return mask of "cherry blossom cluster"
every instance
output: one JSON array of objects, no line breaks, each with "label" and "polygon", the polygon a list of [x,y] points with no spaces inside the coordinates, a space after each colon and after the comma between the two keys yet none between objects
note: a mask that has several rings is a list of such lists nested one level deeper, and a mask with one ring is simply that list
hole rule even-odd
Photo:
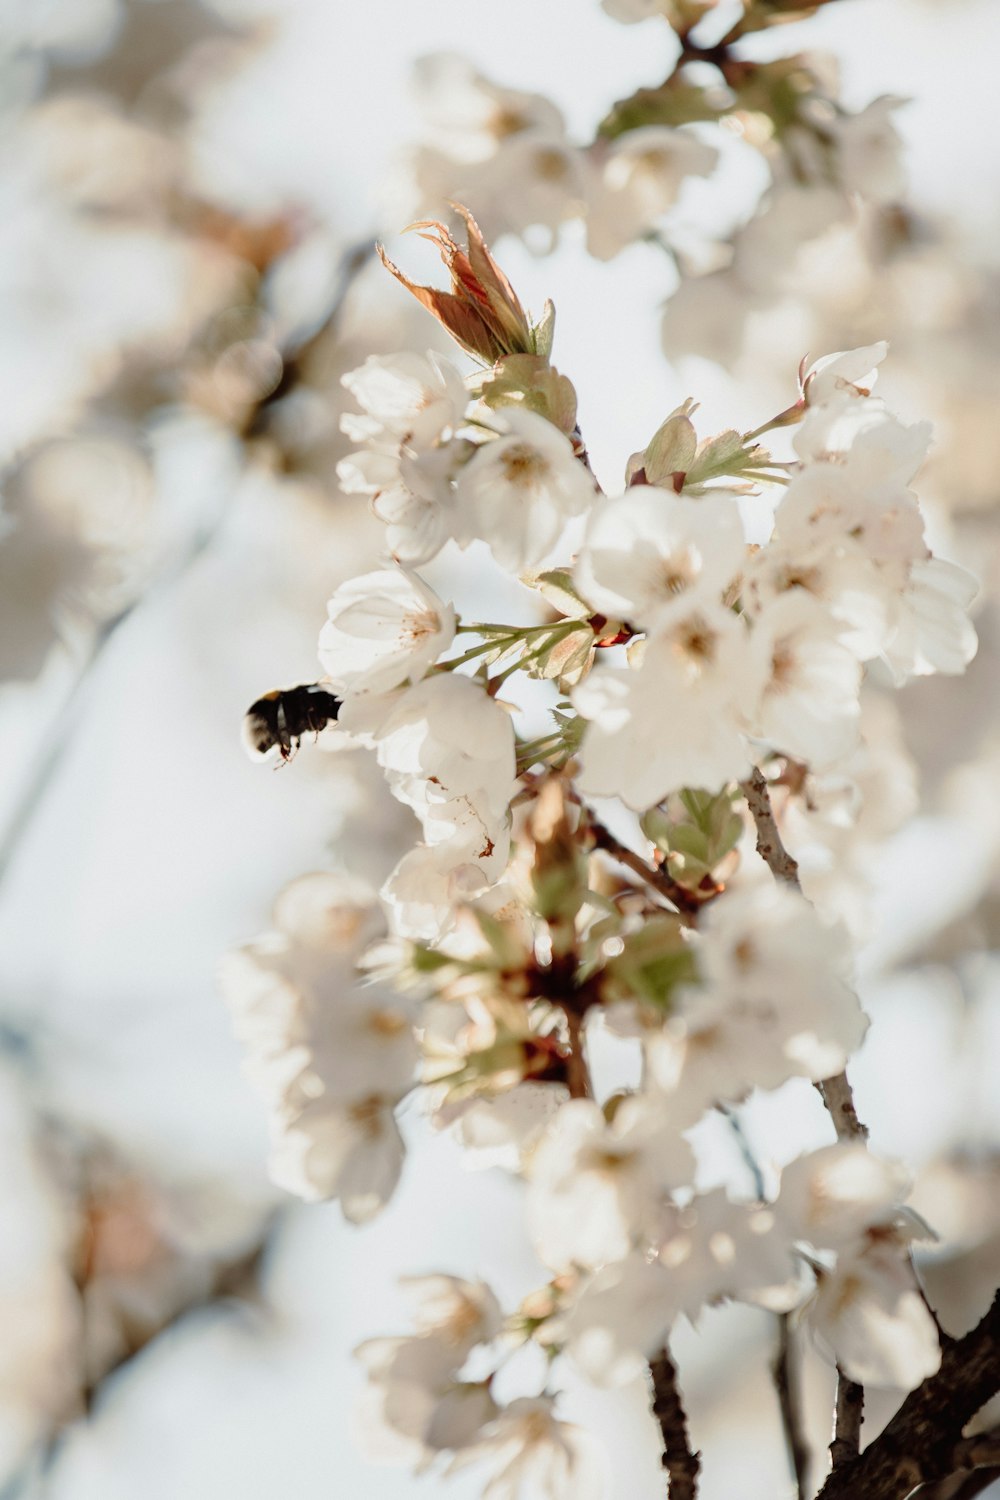
[{"label": "cherry blossom cluster", "polygon": [[[430,54],[415,65],[414,93],[424,124],[423,137],[399,163],[393,209],[413,217],[439,213],[442,202],[456,199],[470,206],[489,238],[514,232],[536,251],[552,250],[564,225],[582,222],[589,254],[606,262],[643,239],[666,249],[680,280],[664,311],[663,336],[668,355],[715,354],[726,364],[738,354],[747,317],[778,302],[808,245],[853,223],[859,203],[877,208],[898,204],[905,190],[901,139],[893,118],[905,100],[883,95],[856,112],[841,103],[833,60],[806,53],[760,61],[740,43],[788,19],[808,17],[825,1],[746,0],[740,9],[709,0],[606,0],[604,10],[623,25],[657,19],[675,35],[676,54],[668,76],[615,103],[587,143],[574,139],[558,106],[546,95],[509,87],[486,76],[456,52]],[[728,228],[724,205],[716,235],[694,234],[684,211],[684,190],[691,180],[712,179],[737,145],[758,155],[768,178],[751,214]]]},{"label": "cherry blossom cluster", "polygon": [[[571,383],[551,365],[553,313],[531,321],[468,213],[466,249],[441,225],[424,226],[450,271],[450,290],[418,286],[387,264],[482,367],[470,378],[439,356],[374,356],[344,379],[360,410],[343,421],[356,448],[338,468],[345,491],[367,496],[386,527],[386,565],[336,589],[318,643],[325,684],[342,702],[332,736],[372,752],[394,797],[415,814],[420,834],[376,894],[348,874],[307,876],[281,896],[272,933],[230,958],[225,983],[254,1078],[271,1105],[276,1179],[306,1197],[338,1197],[349,1219],[366,1221],[390,1199],[404,1164],[396,1108],[411,1095],[462,1142],[471,1163],[501,1163],[524,1180],[525,1226],[541,1268],[539,1288],[506,1315],[490,1288],[444,1275],[419,1281],[417,1333],[362,1345],[374,1421],[414,1463],[492,1461],[491,1500],[544,1493],[560,1499],[601,1492],[589,1440],[555,1413],[563,1361],[599,1386],[631,1380],[664,1346],[676,1321],[729,1298],[798,1317],[851,1380],[911,1388],[939,1366],[938,1332],[915,1283],[908,1246],[931,1232],[905,1206],[907,1179],[837,1124],[839,1142],[790,1163],[774,1187],[749,1200],[698,1188],[701,1124],[797,1077],[833,1093],[868,1026],[852,986],[848,935],[805,899],[774,824],[835,809],[842,825],[858,820],[866,778],[861,687],[870,673],[896,684],[933,672],[960,673],[975,651],[969,574],[931,555],[912,482],[930,441],[926,424],[904,425],[871,393],[884,344],[830,356],[802,371],[793,403],[755,431],[698,438],[695,403],[687,400],[627,462],[624,490],[606,495],[589,466]],[[522,593],[530,623],[462,619],[417,570],[435,559],[455,561],[476,544]],[[517,673],[548,685],[550,728],[539,736],[502,690]],[[635,1071],[597,1096],[589,1066],[611,1034],[632,1048]],[[752,824],[772,870],[751,856]],[[788,457],[761,445],[772,431]]]}]

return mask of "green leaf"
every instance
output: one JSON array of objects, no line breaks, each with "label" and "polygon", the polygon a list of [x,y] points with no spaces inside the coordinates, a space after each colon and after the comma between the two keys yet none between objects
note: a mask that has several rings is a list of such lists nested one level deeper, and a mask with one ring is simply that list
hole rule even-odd
[{"label": "green leaf", "polygon": [[572,618],[589,618],[594,612],[591,605],[577,591],[572,573],[565,569],[556,569],[543,572],[530,577],[527,581],[541,592],[548,602],[564,616]]},{"label": "green leaf", "polygon": [[643,831],[666,857],[668,873],[680,884],[692,890],[713,877],[713,873],[736,846],[743,832],[743,821],[735,809],[738,798],[735,790],[727,788],[717,794],[700,789],[685,788],[670,798],[665,806],[650,809],[642,818]]},{"label": "green leaf", "polygon": [[730,105],[723,94],[717,88],[708,88],[689,83],[676,75],[659,87],[640,89],[630,97],[616,103],[598,128],[599,137],[614,139],[630,131],[652,125],[678,126],[703,121],[716,121],[729,111]]},{"label": "green leaf", "polygon": [[703,487],[707,481],[724,477],[741,477],[752,474],[767,464],[770,456],[765,448],[753,441],[748,445],[743,435],[731,429],[701,442],[686,477],[685,491]]},{"label": "green leaf", "polygon": [[565,681],[570,687],[588,668],[595,641],[594,632],[586,622],[582,621],[571,630],[567,630],[563,621],[554,627],[550,638],[534,639],[531,649],[531,660],[525,662],[526,674],[537,679]]},{"label": "green leaf", "polygon": [[608,960],[601,978],[601,993],[606,1004],[623,999],[639,1000],[665,1011],[670,1009],[673,991],[678,985],[693,982],[697,975],[691,946],[685,941],[680,920],[665,913],[645,919],[642,927],[624,937],[623,952]]}]

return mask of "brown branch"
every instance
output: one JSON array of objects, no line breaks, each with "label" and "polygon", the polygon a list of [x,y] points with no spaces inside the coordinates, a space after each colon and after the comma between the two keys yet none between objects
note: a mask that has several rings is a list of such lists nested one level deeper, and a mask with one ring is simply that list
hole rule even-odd
[{"label": "brown branch", "polygon": [[993,1484],[1000,1476],[1000,1466],[992,1466],[954,1474],[947,1479],[930,1485],[920,1487],[915,1493],[915,1500],[974,1500]]},{"label": "brown branch", "polygon": [[881,1434],[857,1457],[841,1464],[830,1475],[816,1500],[902,1500],[918,1486],[947,1478],[955,1472],[956,1459],[975,1451],[975,1439],[962,1441],[963,1427],[1000,1388],[1000,1292],[978,1325],[962,1338],[944,1346],[940,1369],[909,1395]]},{"label": "brown branch", "polygon": [[653,866],[621,842],[601,823],[591,815],[589,821],[594,847],[603,851],[628,868],[655,891],[675,906],[682,920],[689,925],[693,925],[693,920],[703,903],[689,891],[672,879],[665,870]]},{"label": "brown branch", "polygon": [[[740,784],[756,828],[756,848],[776,879],[801,892],[797,863],[784,845],[771,802],[767,780],[757,766],[749,777]],[[859,1454],[864,1395],[862,1387],[848,1378],[838,1367],[834,1435],[830,1448],[834,1469]],[[868,1130],[858,1116],[846,1071],[816,1085],[832,1120],[839,1140],[868,1140]]]},{"label": "brown branch", "polygon": [[851,1380],[838,1365],[833,1438],[829,1446],[832,1466],[835,1470],[842,1464],[856,1458],[860,1454],[861,1434],[864,1410],[864,1391],[862,1385]]},{"label": "brown branch", "polygon": [[817,1087],[833,1122],[838,1139],[843,1141],[856,1140],[867,1141],[869,1134],[868,1128],[860,1119],[857,1113],[851,1088],[845,1072],[822,1081]]},{"label": "brown branch", "polygon": [[592,1094],[589,1072],[584,1045],[584,1013],[570,1004],[564,1004],[563,1008],[567,1023],[569,1049],[566,1061],[566,1081],[571,1098],[591,1098]]},{"label": "brown branch", "polygon": [[778,1345],[772,1365],[772,1375],[778,1399],[783,1431],[791,1469],[796,1482],[797,1500],[806,1500],[810,1454],[803,1430],[800,1394],[789,1313],[782,1313],[777,1316],[778,1334]]},{"label": "brown branch", "polygon": [[751,777],[739,783],[754,821],[757,835],[756,849],[771,870],[775,878],[801,890],[797,863],[784,846],[771,803],[767,781],[758,767],[754,767]]},{"label": "brown branch", "polygon": [[995,1428],[962,1440],[956,1445],[952,1457],[952,1472],[947,1479],[922,1486],[916,1491],[917,1500],[973,1500],[1000,1477],[1000,1428]]},{"label": "brown branch", "polygon": [[956,1445],[953,1457],[955,1472],[1000,1466],[1000,1427],[964,1439]]},{"label": "brown branch", "polygon": [[653,1390],[652,1411],[659,1424],[663,1442],[662,1465],[668,1476],[668,1500],[696,1500],[701,1456],[691,1449],[687,1426],[687,1421],[677,1382],[677,1373],[666,1344],[661,1353],[650,1361]]}]

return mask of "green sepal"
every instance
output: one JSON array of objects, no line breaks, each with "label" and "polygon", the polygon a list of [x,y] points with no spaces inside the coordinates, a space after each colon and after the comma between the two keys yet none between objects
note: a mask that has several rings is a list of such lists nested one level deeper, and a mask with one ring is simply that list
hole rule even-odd
[{"label": "green sepal", "polygon": [[508,406],[516,406],[539,414],[567,435],[575,430],[577,415],[577,399],[573,383],[549,364],[547,357],[539,354],[515,353],[502,358],[484,377],[478,391],[486,405],[495,410]]}]

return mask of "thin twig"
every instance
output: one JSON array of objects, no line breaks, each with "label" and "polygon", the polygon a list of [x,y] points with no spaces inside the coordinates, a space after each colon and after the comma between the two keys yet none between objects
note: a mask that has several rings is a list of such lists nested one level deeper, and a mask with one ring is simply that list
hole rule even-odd
[{"label": "thin twig", "polygon": [[[755,767],[750,777],[740,784],[754,821],[757,835],[756,848],[776,879],[801,892],[797,863],[784,845],[770,799],[768,783],[759,768]],[[838,1140],[867,1140],[869,1131],[858,1116],[847,1076],[844,1072],[821,1082],[818,1087],[833,1121]]]},{"label": "thin twig", "polygon": [[762,1203],[766,1201],[765,1185],[763,1172],[750,1144],[741,1119],[735,1106],[719,1105],[718,1110],[728,1122],[743,1161],[752,1180],[757,1200]]},{"label": "thin twig", "polygon": [[677,1371],[671,1359],[668,1347],[664,1346],[662,1352],[650,1361],[653,1390],[652,1410],[659,1424],[663,1442],[662,1465],[668,1476],[668,1500],[695,1500],[700,1466],[700,1454],[691,1450],[686,1417],[677,1382]]},{"label": "thin twig", "polygon": [[595,847],[607,853],[638,875],[643,881],[675,906],[682,920],[688,925],[693,925],[693,919],[703,903],[675,881],[662,869],[653,866],[621,842],[601,823],[591,815],[589,824]]},{"label": "thin twig", "polygon": [[862,1385],[851,1380],[838,1365],[833,1439],[829,1445],[833,1470],[859,1455],[864,1406],[864,1391]]},{"label": "thin twig", "polygon": [[771,803],[767,780],[756,766],[750,777],[740,783],[755,825],[757,835],[756,848],[776,878],[801,891],[797,863],[784,846]]},{"label": "thin twig", "polygon": [[790,1465],[796,1484],[798,1500],[807,1500],[807,1489],[810,1452],[804,1436],[797,1362],[795,1353],[789,1313],[782,1313],[777,1315],[778,1343],[772,1367],[772,1375],[777,1393],[784,1437]]},{"label": "thin twig", "polygon": [[[801,1407],[801,1398],[789,1313],[778,1313],[776,1317],[778,1339],[771,1371],[778,1401],[783,1433],[791,1471],[796,1482],[798,1500],[806,1500],[808,1471],[811,1455],[804,1434]],[[728,1122],[753,1183],[758,1202],[766,1202],[764,1175],[744,1129],[739,1113],[734,1107],[719,1106],[720,1111]]]},{"label": "thin twig", "polygon": [[[801,892],[797,863],[785,848],[770,799],[768,784],[760,769],[755,767],[750,777],[741,784],[757,833],[756,848],[776,879]],[[830,1450],[834,1468],[859,1454],[864,1398],[863,1387],[849,1378],[838,1368],[833,1441]],[[832,1119],[838,1140],[868,1140],[868,1130],[858,1116],[846,1071],[816,1085]]]}]

